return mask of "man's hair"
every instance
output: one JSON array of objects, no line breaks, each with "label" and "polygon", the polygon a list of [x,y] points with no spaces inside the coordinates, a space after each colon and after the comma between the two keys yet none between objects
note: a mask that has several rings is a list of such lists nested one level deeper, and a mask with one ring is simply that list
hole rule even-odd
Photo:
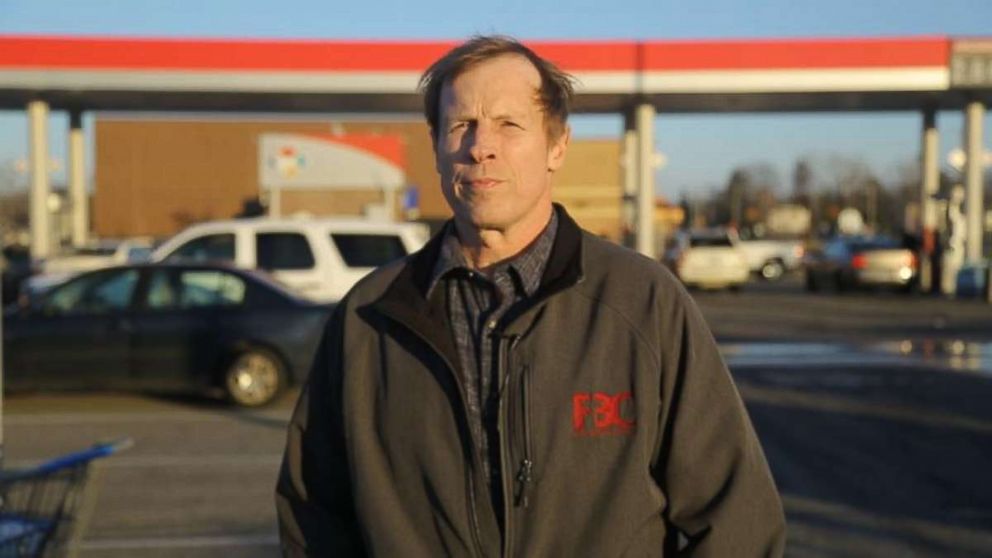
[{"label": "man's hair", "polygon": [[541,57],[520,42],[510,37],[496,35],[488,36],[477,35],[451,50],[431,65],[420,78],[419,86],[424,96],[424,112],[433,136],[436,140],[440,122],[440,96],[444,85],[478,64],[505,55],[518,55],[527,59],[537,70],[542,81],[537,94],[544,115],[545,129],[550,139],[557,139],[564,132],[573,95],[573,78],[549,61]]}]

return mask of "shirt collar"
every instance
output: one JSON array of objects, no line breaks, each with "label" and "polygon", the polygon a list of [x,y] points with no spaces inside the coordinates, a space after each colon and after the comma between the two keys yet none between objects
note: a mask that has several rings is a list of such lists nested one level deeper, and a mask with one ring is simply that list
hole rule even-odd
[{"label": "shirt collar", "polygon": [[[501,269],[512,269],[516,274],[527,296],[533,296],[538,289],[553,246],[558,227],[557,211],[552,211],[549,221],[542,232],[529,246],[512,258],[498,264],[497,273]],[[437,261],[432,274],[427,293],[428,298],[440,280],[456,269],[471,270],[463,255],[453,221],[449,221],[445,228]]]}]

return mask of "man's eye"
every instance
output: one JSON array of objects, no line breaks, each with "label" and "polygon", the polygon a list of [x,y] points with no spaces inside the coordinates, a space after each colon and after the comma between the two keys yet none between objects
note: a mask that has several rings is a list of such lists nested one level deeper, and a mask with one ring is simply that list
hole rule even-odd
[{"label": "man's eye", "polygon": [[502,126],[506,127],[521,128],[521,126],[515,122],[511,121],[504,121]]},{"label": "man's eye", "polygon": [[466,124],[465,122],[456,122],[449,127],[449,132],[452,132],[460,130],[465,128]]}]

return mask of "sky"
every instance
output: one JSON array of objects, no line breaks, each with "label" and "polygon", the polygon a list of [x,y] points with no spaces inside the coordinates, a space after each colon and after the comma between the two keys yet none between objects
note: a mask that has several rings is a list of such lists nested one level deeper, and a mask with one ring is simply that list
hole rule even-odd
[{"label": "sky", "polygon": [[[0,0],[0,34],[333,39],[459,39],[475,33],[503,33],[523,39],[599,40],[604,39],[687,39],[860,37],[939,35],[992,37],[992,0],[577,0],[516,0],[504,2],[470,3],[445,0],[339,2],[334,0],[102,0],[93,3],[80,0]],[[913,112],[880,113],[659,115],[656,121],[656,144],[668,163],[657,172],[658,192],[670,198],[707,193],[723,187],[735,166],[770,163],[788,188],[794,161],[801,156],[822,160],[838,157],[865,162],[884,181],[894,180],[899,168],[918,158],[921,115]],[[0,167],[27,156],[27,123],[23,111],[0,111]],[[619,116],[577,116],[572,121],[575,137],[619,137],[622,125]],[[962,117],[956,111],[938,114],[942,159],[962,142]],[[65,161],[66,115],[54,111],[49,125],[53,159]],[[985,118],[985,149],[992,149],[992,117]],[[60,170],[54,180],[63,180]]]}]

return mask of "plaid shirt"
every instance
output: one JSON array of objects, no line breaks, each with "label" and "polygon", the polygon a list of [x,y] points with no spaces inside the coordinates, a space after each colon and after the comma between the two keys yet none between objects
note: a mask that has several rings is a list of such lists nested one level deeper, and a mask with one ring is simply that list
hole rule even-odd
[{"label": "plaid shirt", "polygon": [[487,457],[482,461],[496,505],[501,505],[498,427],[498,386],[502,378],[495,378],[499,337],[491,334],[498,329],[500,319],[516,304],[534,295],[538,288],[554,242],[558,226],[558,215],[553,211],[549,223],[533,243],[513,258],[494,265],[489,276],[471,268],[466,262],[453,223],[447,227],[428,292],[428,296],[440,282],[445,284],[447,313],[465,377],[466,407],[470,426],[480,454]]}]

